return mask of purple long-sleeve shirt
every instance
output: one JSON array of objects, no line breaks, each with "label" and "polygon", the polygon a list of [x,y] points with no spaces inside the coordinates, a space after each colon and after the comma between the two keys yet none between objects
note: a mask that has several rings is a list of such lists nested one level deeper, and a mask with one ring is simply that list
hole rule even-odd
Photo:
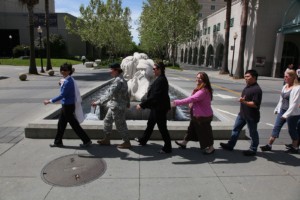
[{"label": "purple long-sleeve shirt", "polygon": [[174,100],[174,102],[176,106],[181,105],[192,103],[193,104],[192,109],[194,118],[195,117],[208,117],[213,115],[213,111],[211,105],[211,97],[210,92],[206,89],[203,88],[192,95],[191,96],[184,99],[178,100]]}]

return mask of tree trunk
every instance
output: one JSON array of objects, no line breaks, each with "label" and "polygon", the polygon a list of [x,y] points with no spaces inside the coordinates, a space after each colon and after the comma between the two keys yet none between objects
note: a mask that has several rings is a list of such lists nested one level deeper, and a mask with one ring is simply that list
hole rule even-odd
[{"label": "tree trunk", "polygon": [[46,55],[47,59],[46,70],[47,71],[51,69],[52,69],[50,53],[50,49],[49,36],[49,0],[45,0],[45,17],[46,33]]},{"label": "tree trunk", "polygon": [[235,78],[243,78],[244,74],[244,55],[246,39],[247,28],[248,10],[249,0],[243,0],[241,19],[241,35],[239,53],[238,57],[237,68],[234,77]]},{"label": "tree trunk", "polygon": [[[231,9],[231,6],[232,0],[227,0],[226,13],[226,22],[225,35],[224,50],[223,54],[222,65],[221,69],[220,74],[227,74],[229,73],[228,66],[228,58],[229,46],[230,28]],[[231,74],[233,73],[231,72],[230,72]]]},{"label": "tree trunk", "polygon": [[27,5],[28,11],[29,24],[30,40],[30,59],[29,74],[38,74],[37,67],[36,68],[35,54],[34,37],[34,31],[33,12],[33,6],[29,5]]}]

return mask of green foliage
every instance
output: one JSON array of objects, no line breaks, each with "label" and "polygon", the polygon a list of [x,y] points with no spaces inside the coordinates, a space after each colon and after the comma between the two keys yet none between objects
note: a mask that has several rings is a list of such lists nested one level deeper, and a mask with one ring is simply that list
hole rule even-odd
[{"label": "green foliage", "polygon": [[[8,58],[10,59],[0,59],[0,65],[5,65],[22,66],[29,66],[29,60],[16,58],[14,59]],[[82,63],[81,61],[66,59],[51,59],[52,66],[56,67],[60,67],[63,63],[71,63],[73,65]],[[37,65],[40,65],[40,59],[38,58],[36,58],[35,62],[39,64]],[[46,63],[46,58],[44,58],[43,61],[43,63]]]},{"label": "green foliage", "polygon": [[24,59],[25,57],[28,58],[30,52],[29,50],[29,46],[23,45],[18,45],[14,47],[13,50],[13,55],[16,59],[16,57],[21,57],[21,55]]},{"label": "green foliage", "polygon": [[[49,39],[50,49],[50,53],[52,58],[61,58],[69,56],[66,53],[66,43],[64,39],[61,35],[55,34],[50,34]],[[46,47],[46,37],[44,37],[43,40],[43,45],[44,43]]]},{"label": "green foliage", "polygon": [[70,33],[79,35],[83,41],[87,41],[96,47],[101,49],[105,48],[108,55],[111,56],[115,56],[129,53],[133,48],[129,22],[131,21],[129,8],[122,9],[121,4],[121,0],[107,0],[106,4],[101,0],[90,0],[89,6],[85,7],[82,4],[80,8],[81,17],[80,15],[74,23],[69,17],[65,17],[66,28]]},{"label": "green foliage", "polygon": [[141,40],[141,48],[146,51],[151,55],[156,56],[163,58],[166,56],[168,48],[171,47],[172,55],[174,55],[177,44],[183,43],[191,39],[196,28],[198,20],[198,14],[201,8],[197,0],[148,0],[143,6],[143,11],[141,15],[139,27],[140,34]]}]

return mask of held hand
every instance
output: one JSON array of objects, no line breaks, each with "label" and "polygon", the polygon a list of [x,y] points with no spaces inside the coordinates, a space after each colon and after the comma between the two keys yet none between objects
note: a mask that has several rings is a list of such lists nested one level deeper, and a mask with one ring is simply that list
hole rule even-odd
[{"label": "held hand", "polygon": [[171,107],[176,107],[176,105],[174,101],[172,102],[170,102]]},{"label": "held hand", "polygon": [[246,100],[245,99],[244,97],[240,97],[238,101],[241,103],[242,103]]},{"label": "held hand", "polygon": [[44,100],[44,105],[46,105],[50,103],[50,100]]},{"label": "held hand", "polygon": [[136,107],[137,110],[140,110],[141,108],[142,107],[138,104]]},{"label": "held hand", "polygon": [[92,100],[91,106],[96,107],[97,105],[94,100],[93,102]]}]

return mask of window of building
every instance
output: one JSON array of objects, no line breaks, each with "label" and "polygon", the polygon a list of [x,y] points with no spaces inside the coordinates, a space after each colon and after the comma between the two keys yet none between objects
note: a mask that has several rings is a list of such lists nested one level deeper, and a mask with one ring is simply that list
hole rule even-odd
[{"label": "window of building", "polygon": [[220,23],[218,23],[217,26],[217,31],[220,31]]},{"label": "window of building", "polygon": [[234,18],[231,18],[230,23],[230,27],[233,27],[234,25]]},{"label": "window of building", "polygon": [[199,13],[198,16],[198,18],[202,18],[202,13]]},{"label": "window of building", "polygon": [[210,27],[208,27],[208,31],[207,31],[209,35],[210,33]]},{"label": "window of building", "polygon": [[[233,27],[234,25],[234,18],[231,18],[230,21],[230,27]],[[224,21],[224,30],[226,27],[226,21]]]},{"label": "window of building", "polygon": [[213,32],[216,32],[217,30],[217,28],[215,24],[213,27]]},{"label": "window of building", "polygon": [[206,35],[207,33],[207,28],[204,28],[204,32],[203,35]]},{"label": "window of building", "polygon": [[201,37],[202,35],[202,31],[201,29],[199,33],[200,35]]},{"label": "window of building", "polygon": [[215,10],[215,5],[211,5],[211,10]]}]

